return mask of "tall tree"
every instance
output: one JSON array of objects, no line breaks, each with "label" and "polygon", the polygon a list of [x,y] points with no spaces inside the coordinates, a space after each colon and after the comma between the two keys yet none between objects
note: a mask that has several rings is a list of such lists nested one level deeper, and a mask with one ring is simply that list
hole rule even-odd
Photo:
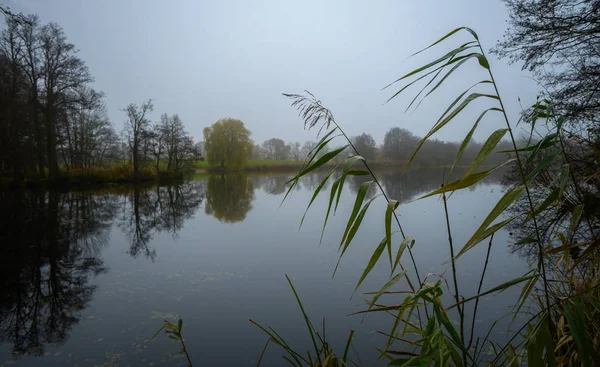
[{"label": "tall tree", "polygon": [[79,102],[67,110],[63,123],[59,125],[59,134],[63,142],[61,151],[64,163],[69,167],[88,168],[94,165],[100,165],[111,156],[118,143],[118,138],[108,117],[104,100],[104,93],[85,87],[78,91]]},{"label": "tall tree", "polygon": [[244,125],[242,121],[230,118],[226,118],[218,121],[210,127],[204,128],[204,136],[206,155],[207,160],[211,166],[218,166],[222,168],[237,168],[245,166],[247,160],[252,154],[253,143],[250,137],[251,133]]},{"label": "tall tree", "polygon": [[0,155],[5,158],[0,158],[0,171],[10,171],[15,180],[20,180],[23,176],[25,148],[28,132],[25,122],[27,117],[25,113],[26,109],[26,77],[21,67],[22,63],[22,42],[18,36],[18,23],[12,18],[7,18],[7,27],[0,35]]},{"label": "tall tree", "polygon": [[36,15],[31,15],[26,17],[26,21],[19,24],[19,37],[21,38],[23,46],[23,69],[28,79],[28,86],[30,93],[28,100],[30,107],[30,122],[35,140],[33,147],[37,168],[40,175],[44,174],[45,160],[45,142],[40,113],[40,81],[42,77],[40,51],[41,47],[40,42],[41,27],[39,19]]},{"label": "tall tree", "polygon": [[133,162],[134,173],[134,177],[138,178],[141,158],[140,150],[145,139],[149,137],[148,133],[150,126],[150,121],[147,116],[153,109],[152,99],[148,99],[139,106],[133,103],[128,105],[125,109],[128,119],[125,128],[125,134],[127,138]]},{"label": "tall tree", "polygon": [[40,35],[41,58],[42,62],[41,69],[45,95],[43,107],[46,132],[46,142],[49,177],[54,178],[58,176],[57,135],[57,120],[61,109],[73,101],[74,91],[93,80],[84,62],[76,55],[77,51],[74,45],[67,42],[64,32],[60,26],[55,23],[51,23],[42,27]]},{"label": "tall tree", "polygon": [[167,163],[167,170],[178,170],[182,161],[189,153],[189,146],[186,146],[190,139],[188,132],[185,129],[183,123],[177,114],[170,116],[163,114],[161,116],[159,129],[160,129],[163,139]]}]

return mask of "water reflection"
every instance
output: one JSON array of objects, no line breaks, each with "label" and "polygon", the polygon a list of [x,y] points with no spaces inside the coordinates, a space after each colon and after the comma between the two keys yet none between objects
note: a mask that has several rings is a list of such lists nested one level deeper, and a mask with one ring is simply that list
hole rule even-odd
[{"label": "water reflection", "polygon": [[123,217],[120,226],[128,236],[131,244],[128,253],[134,257],[142,254],[153,261],[156,256],[156,249],[151,246],[150,242],[156,232],[170,231],[174,237],[182,227],[185,220],[191,217],[202,203],[205,197],[205,183],[201,181],[194,181],[176,185],[149,187],[135,187],[126,196],[125,204],[126,208],[122,211]]},{"label": "water reflection", "polygon": [[[204,206],[204,213],[223,223],[236,223],[244,220],[262,195],[255,195],[255,189],[274,195],[282,195],[285,191],[284,183],[293,175],[251,176],[237,174],[212,176],[206,179],[163,186],[120,187],[107,190],[63,193],[34,191],[17,191],[0,193],[0,219],[4,229],[0,235],[0,342],[11,345],[15,355],[43,355],[47,346],[64,343],[68,339],[73,326],[80,322],[82,311],[89,306],[96,290],[92,277],[110,271],[104,266],[102,252],[110,245],[122,244],[110,236],[125,237],[126,247],[115,253],[154,260],[162,255],[160,245],[154,238],[160,233],[167,233],[174,237],[186,237],[183,227]],[[418,195],[438,188],[443,177],[443,170],[421,170],[402,174],[395,172],[376,173],[389,196],[402,202],[414,199]],[[298,189],[314,191],[328,172],[320,171],[302,178]],[[347,191],[355,193],[369,176],[354,176],[347,179]],[[374,186],[368,194],[369,198],[378,192]],[[212,236],[223,235],[203,228]],[[146,266],[157,266],[148,261],[140,261]],[[331,179],[322,190],[331,188]],[[163,292],[162,288],[156,286],[156,292]],[[311,194],[303,191],[308,200]],[[487,181],[496,182],[496,178]]]},{"label": "water reflection", "polygon": [[[396,200],[401,203],[404,203],[414,199],[419,196],[433,191],[440,188],[449,171],[442,169],[428,169],[417,169],[404,172],[399,172],[389,171],[376,174],[380,179],[386,193],[391,198]],[[473,192],[480,184],[492,184],[501,182],[504,172],[501,170],[496,170],[484,180],[468,188]],[[464,168],[457,168],[451,173],[450,182],[457,180],[463,176],[466,171]]]},{"label": "water reflection", "polygon": [[280,174],[276,175],[266,175],[256,176],[251,178],[253,186],[266,192],[273,195],[279,195],[285,193],[287,189],[284,184],[293,176],[289,175],[283,175]]},{"label": "water reflection", "polygon": [[106,271],[99,256],[102,249],[107,245],[110,222],[116,211],[115,199],[102,194],[93,196],[81,193],[8,192],[1,195],[0,202],[0,220],[5,230],[1,237],[2,251],[0,258],[0,341],[12,344],[13,354],[43,355],[46,344],[61,344],[66,340],[73,325],[79,322],[79,314],[91,300],[95,287],[88,284],[88,277]]},{"label": "water reflection", "polygon": [[242,221],[246,218],[247,213],[252,209],[252,202],[254,199],[254,189],[253,182],[249,180],[247,175],[235,174],[229,175],[220,175],[210,176],[207,181],[205,213],[213,216],[222,222],[231,223]]},{"label": "water reflection", "polygon": [[156,232],[169,231],[174,237],[189,218],[197,211],[205,196],[205,182],[197,181],[169,186],[122,188],[118,191],[76,192],[11,191],[0,194],[0,218],[3,228],[0,241],[0,342],[12,344],[13,355],[43,355],[47,344],[59,345],[68,339],[71,328],[80,321],[80,314],[88,305],[97,287],[89,284],[89,277],[106,272],[101,255],[102,250],[109,244],[111,226],[116,223],[131,238],[131,244],[127,252],[133,257],[142,254],[154,260],[156,253],[150,242]]},{"label": "water reflection", "polygon": [[[418,196],[439,189],[446,175],[450,173],[448,169],[432,168],[426,168],[406,171],[392,170],[374,172],[388,196],[402,203],[410,201]],[[285,183],[294,176],[291,175],[275,175],[271,176],[258,176],[250,178],[255,187],[273,195],[279,195],[286,192]],[[306,189],[310,191],[315,191],[329,172],[325,170],[321,170],[306,176],[302,177],[296,186],[296,190]],[[373,179],[369,174],[362,176],[348,176],[346,180],[347,186],[355,195],[362,184]],[[497,170],[483,180],[468,189],[473,192],[480,184],[500,184],[505,171]],[[458,180],[467,170],[460,167],[452,171],[451,181]],[[371,185],[366,195],[367,200],[379,193],[377,185]],[[333,180],[339,176],[334,173],[320,191],[326,193]]]}]

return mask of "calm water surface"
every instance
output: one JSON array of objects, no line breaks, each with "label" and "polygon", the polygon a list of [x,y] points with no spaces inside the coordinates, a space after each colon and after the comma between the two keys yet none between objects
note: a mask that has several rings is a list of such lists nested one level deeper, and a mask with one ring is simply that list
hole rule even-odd
[{"label": "calm water surface", "polygon": [[[306,206],[322,175],[316,174],[305,179],[280,208],[286,175],[244,176],[211,176],[167,186],[111,187],[99,191],[71,192],[25,191],[0,192],[0,366],[129,366],[185,366],[177,344],[161,337],[147,343],[165,319],[183,318],[186,343],[196,366],[255,365],[267,337],[249,322],[249,318],[278,331],[291,345],[305,351],[311,344],[294,298],[284,277],[287,273],[293,281],[315,325],[326,319],[327,337],[338,350],[343,347],[350,329],[357,330],[351,357],[367,366],[373,365],[383,340],[374,330],[390,330],[389,315],[362,317],[347,315],[362,309],[365,300],[360,292],[377,290],[389,278],[389,264],[381,263],[351,300],[352,292],[374,248],[384,236],[385,202],[375,201],[340,266],[336,278],[331,278],[338,256],[337,247],[361,180],[350,180],[335,217],[330,220],[321,246],[319,240],[326,200],[316,200],[299,232],[298,225]],[[410,201],[438,187],[444,173],[439,170],[420,170],[404,174],[389,172],[379,174],[388,194],[402,203],[398,211],[406,234],[416,238],[414,252],[421,275],[448,273],[449,252],[442,204],[438,198]],[[497,178],[473,188],[453,194],[449,202],[454,243],[465,243],[503,193]],[[525,260],[508,250],[508,233],[496,234],[484,290],[526,272]],[[499,317],[506,314],[519,293],[517,289],[482,299],[476,323],[482,334]],[[460,285],[465,295],[475,295],[487,246],[483,243],[458,261]],[[282,365],[281,351],[271,345],[262,363],[266,366]],[[492,333],[497,341],[506,338],[506,325]]]}]

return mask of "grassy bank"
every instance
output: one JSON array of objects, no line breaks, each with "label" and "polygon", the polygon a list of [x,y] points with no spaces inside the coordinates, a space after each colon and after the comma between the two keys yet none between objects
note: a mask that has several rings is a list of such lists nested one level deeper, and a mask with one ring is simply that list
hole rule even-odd
[{"label": "grassy bank", "polygon": [[[215,167],[211,167],[207,161],[196,160],[192,164],[193,169],[200,172],[212,172],[233,171],[256,172],[288,172],[295,173],[301,168],[304,163],[303,161],[285,160],[249,160],[244,168],[235,169]],[[369,162],[369,165],[373,168],[380,168],[401,169],[405,168],[407,162],[403,161],[393,161],[387,160],[385,161],[377,161]],[[426,168],[443,167],[439,165],[426,165],[412,164],[411,167]],[[329,162],[322,166],[322,168],[331,168],[335,166],[335,162]]]},{"label": "grassy bank", "polygon": [[0,187],[9,188],[28,188],[52,186],[70,187],[71,186],[88,186],[108,184],[114,183],[119,184],[141,182],[156,182],[166,180],[179,179],[183,178],[184,171],[159,171],[157,172],[155,168],[147,167],[140,168],[139,175],[135,177],[132,166],[128,164],[122,164],[105,167],[94,167],[83,169],[77,169],[61,170],[59,177],[52,179],[45,176],[26,177],[20,180],[15,180],[11,177],[4,176],[0,177]]},{"label": "grassy bank", "polygon": [[303,163],[302,161],[285,160],[249,160],[244,168],[234,169],[214,167],[210,167],[207,161],[196,160],[192,165],[195,170],[203,172],[211,172],[232,171],[230,170],[249,172],[295,172],[301,167]]},{"label": "grassy bank", "polygon": [[[235,169],[215,167],[211,167],[207,161],[196,160],[192,164],[193,169],[199,173],[205,173],[229,171],[254,172],[258,172],[269,173],[274,172],[297,173],[305,162],[301,161],[287,160],[249,160],[244,168]],[[374,169],[406,169],[407,161],[398,161],[384,160],[382,161],[370,161],[369,166]],[[411,168],[431,168],[450,167],[450,165],[428,165],[411,163]],[[319,168],[323,169],[326,168],[331,169],[337,164],[334,162],[328,162]],[[463,167],[458,164],[457,167]]]}]

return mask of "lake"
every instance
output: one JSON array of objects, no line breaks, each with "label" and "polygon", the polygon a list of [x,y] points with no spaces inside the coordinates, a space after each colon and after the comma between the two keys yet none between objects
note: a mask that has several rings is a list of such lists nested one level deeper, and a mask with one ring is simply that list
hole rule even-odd
[{"label": "lake", "polygon": [[[373,204],[333,279],[333,270],[338,259],[338,245],[363,177],[348,179],[336,216],[331,218],[319,245],[328,192],[315,201],[299,231],[299,223],[313,192],[324,175],[320,172],[305,178],[280,207],[285,191],[282,185],[291,175],[228,175],[200,176],[177,184],[133,187],[110,186],[96,191],[0,191],[0,252],[0,366],[129,366],[185,366],[185,358],[178,353],[180,346],[162,335],[147,343],[164,321],[182,317],[185,341],[195,366],[254,366],[268,337],[248,320],[272,327],[298,350],[308,350],[311,344],[304,321],[284,275],[290,276],[313,323],[320,329],[325,317],[327,337],[335,349],[342,350],[350,329],[357,331],[349,356],[367,366],[376,365],[378,351],[385,339],[373,330],[390,331],[390,316],[382,314],[365,317],[348,315],[364,308],[365,292],[378,290],[389,278],[390,266],[384,257],[352,298],[353,290],[372,253],[384,235],[385,202],[379,197]],[[398,212],[406,234],[416,239],[413,251],[422,277],[444,272],[450,282],[451,276],[443,203],[436,197],[412,201],[440,186],[445,171],[437,169],[421,169],[405,173],[383,172],[378,175],[387,194],[401,203]],[[504,192],[498,175],[468,190],[454,193],[448,202],[454,242],[459,248],[475,231]],[[483,290],[527,272],[527,261],[509,250],[510,235],[503,230],[495,235]],[[519,293],[517,288],[482,298],[476,322],[479,336],[485,333],[494,320],[509,312]],[[458,279],[464,296],[475,295],[487,248],[487,240],[458,260]],[[284,365],[279,347],[270,345],[263,360],[263,366]],[[500,341],[506,339],[507,325],[494,329],[493,338]],[[450,292],[446,292],[444,302],[451,305]],[[412,267],[406,255],[402,264]]]}]

